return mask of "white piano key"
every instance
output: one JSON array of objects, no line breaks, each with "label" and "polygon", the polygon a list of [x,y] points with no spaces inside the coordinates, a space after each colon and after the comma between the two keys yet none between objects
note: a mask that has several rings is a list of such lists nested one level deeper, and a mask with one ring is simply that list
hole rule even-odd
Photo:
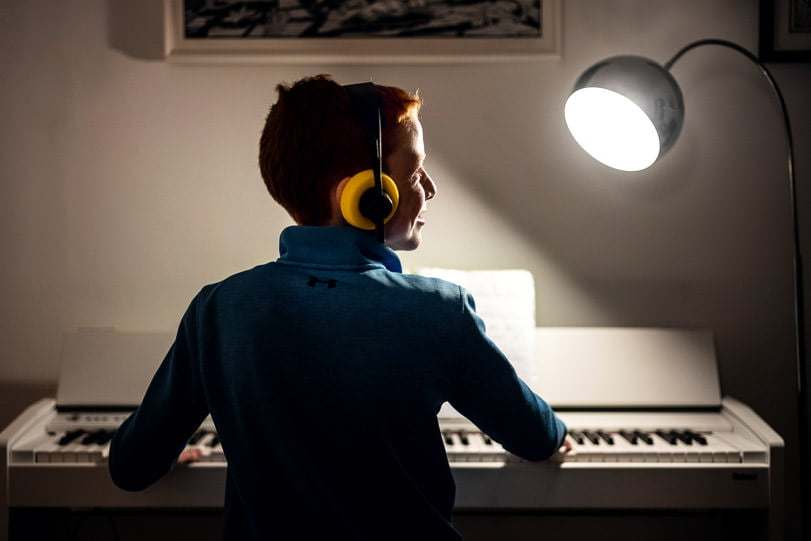
[{"label": "white piano key", "polygon": [[69,463],[80,462],[80,456],[85,459],[84,462],[90,461],[89,460],[87,452],[87,447],[77,441],[73,441],[67,445],[61,447],[59,451],[62,455],[62,462]]},{"label": "white piano key", "polygon": [[696,453],[694,457],[687,454],[691,452],[692,446],[688,445],[680,440],[676,440],[673,444],[655,432],[651,432],[650,435],[653,443],[650,447],[657,455],[659,462],[673,462],[677,463],[694,462],[698,462],[698,454]]},{"label": "white piano key", "polygon": [[505,462],[506,458],[506,452],[501,445],[478,431],[477,433],[473,433],[472,438],[478,450],[476,451],[479,461],[484,462]]},{"label": "white piano key", "polygon": [[201,459],[202,462],[225,462],[225,458],[223,450],[216,433],[214,432],[210,432],[198,441],[196,445],[192,446],[201,450],[203,455]]},{"label": "white piano key", "polygon": [[477,430],[465,429],[461,430],[443,430],[442,439],[449,462],[453,463],[466,462],[505,462],[508,458],[502,446]]},{"label": "white piano key", "polygon": [[194,444],[189,447],[203,449],[209,447],[211,442],[215,438],[216,434],[215,432],[208,431]]},{"label": "white piano key", "polygon": [[587,438],[583,437],[582,443],[575,443],[574,448],[576,452],[574,461],[579,462],[603,462],[603,459],[605,452],[599,445],[594,443]]},{"label": "white piano key", "polygon": [[739,461],[743,463],[768,463],[768,451],[756,441],[751,440],[739,434],[732,432],[714,434],[718,437],[718,439],[739,450]]},{"label": "white piano key", "polygon": [[469,452],[474,455],[479,456],[487,453],[493,447],[492,443],[489,445],[485,443],[485,439],[480,432],[466,431],[465,434],[468,441],[467,447]]},{"label": "white piano key", "polygon": [[60,448],[56,441],[64,434],[59,434],[53,439],[51,439],[37,446],[34,451],[35,462],[49,463],[52,462],[51,458],[52,454]]},{"label": "white piano key", "polygon": [[714,434],[708,436],[708,442],[711,446],[714,462],[737,463],[742,462],[742,455],[740,449],[728,443],[728,442]]},{"label": "white piano key", "polygon": [[[633,429],[626,430],[631,433],[638,432],[644,436],[644,438],[635,433],[636,445],[631,444],[635,451],[636,455],[642,457],[642,462],[672,462],[672,448],[666,441],[647,431],[637,431]],[[625,438],[620,438],[626,443]]]},{"label": "white piano key", "polygon": [[657,462],[662,463],[666,463],[673,462],[673,455],[671,452],[663,451],[659,451],[655,453],[657,457]]},{"label": "white piano key", "polygon": [[610,452],[616,455],[618,462],[658,462],[658,458],[655,452],[647,449],[648,445],[638,439],[636,444],[631,443],[623,437],[617,434],[615,438],[615,444]]},{"label": "white piano key", "polygon": [[461,439],[456,431],[445,431],[442,435],[447,457],[450,462],[466,462],[467,458],[462,447]]},{"label": "white piano key", "polygon": [[222,462],[222,463],[226,462],[225,456],[221,444],[217,443],[213,448],[212,447],[208,456],[208,461],[217,463]]},{"label": "white piano key", "polygon": [[101,445],[93,443],[85,446],[89,457],[89,461],[95,463],[102,463],[106,462],[106,457],[104,452],[105,448],[109,448],[109,444]]}]

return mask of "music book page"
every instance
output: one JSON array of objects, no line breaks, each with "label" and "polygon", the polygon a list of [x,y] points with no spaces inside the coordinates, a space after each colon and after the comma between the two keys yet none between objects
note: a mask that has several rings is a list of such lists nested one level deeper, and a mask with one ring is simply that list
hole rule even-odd
[{"label": "music book page", "polygon": [[[534,280],[532,274],[526,270],[464,270],[433,268],[421,268],[416,272],[424,276],[440,278],[460,285],[471,293],[475,300],[477,313],[485,323],[487,335],[493,341],[512,363],[521,378],[532,388],[535,377],[534,356],[535,302]],[[451,407],[445,403],[439,417],[460,416]]]}]

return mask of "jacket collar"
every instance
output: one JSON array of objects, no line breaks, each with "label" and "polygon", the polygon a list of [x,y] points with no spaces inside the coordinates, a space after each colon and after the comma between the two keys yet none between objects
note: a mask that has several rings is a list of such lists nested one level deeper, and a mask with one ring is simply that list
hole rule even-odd
[{"label": "jacket collar", "polygon": [[346,226],[293,226],[283,229],[280,238],[280,256],[278,263],[317,268],[357,269],[362,270],[378,267],[394,272],[402,272],[401,262],[395,252],[384,244],[378,243],[373,232]]}]

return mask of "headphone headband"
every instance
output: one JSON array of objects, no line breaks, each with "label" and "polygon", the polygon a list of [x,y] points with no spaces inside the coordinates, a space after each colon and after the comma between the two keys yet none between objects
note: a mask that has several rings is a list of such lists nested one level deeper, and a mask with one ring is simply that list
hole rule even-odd
[{"label": "headphone headband", "polygon": [[[362,127],[369,155],[373,158],[374,186],[375,191],[379,196],[378,201],[389,200],[383,188],[382,145],[382,128],[380,96],[374,83],[367,82],[344,86],[350,98],[350,107],[353,117]],[[382,243],[385,239],[384,224],[388,211],[377,211],[377,207],[384,208],[372,202],[370,208],[371,218],[374,223],[378,241]]]}]

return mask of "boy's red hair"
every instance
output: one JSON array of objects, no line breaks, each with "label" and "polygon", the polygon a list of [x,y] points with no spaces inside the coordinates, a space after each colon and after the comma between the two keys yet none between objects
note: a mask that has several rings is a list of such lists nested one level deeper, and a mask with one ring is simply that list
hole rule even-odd
[{"label": "boy's red hair", "polygon": [[[260,140],[259,163],[261,173],[269,193],[301,225],[322,225],[330,218],[332,210],[330,200],[332,188],[342,179],[374,166],[365,144],[362,129],[352,117],[347,91],[327,74],[302,79],[290,86],[283,84],[277,84],[278,100],[270,109]],[[385,169],[386,158],[398,144],[399,136],[409,117],[416,117],[421,104],[420,98],[395,87],[376,85],[381,98],[383,153]]]}]

